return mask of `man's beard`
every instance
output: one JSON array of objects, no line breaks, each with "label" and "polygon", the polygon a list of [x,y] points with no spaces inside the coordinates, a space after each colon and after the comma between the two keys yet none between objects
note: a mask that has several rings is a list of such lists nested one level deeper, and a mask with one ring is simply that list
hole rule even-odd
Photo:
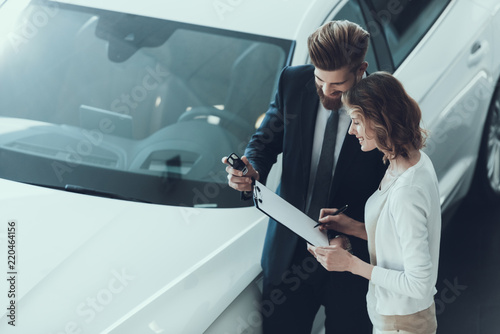
[{"label": "man's beard", "polygon": [[339,91],[338,97],[329,97],[325,96],[321,87],[317,85],[316,84],[317,91],[320,101],[326,110],[335,110],[335,111],[339,110],[342,105],[341,98],[342,94],[343,93]]},{"label": "man's beard", "polygon": [[[342,106],[341,98],[343,93],[343,92],[339,91],[335,92],[336,97],[326,96],[324,94],[322,88],[316,84],[316,87],[317,91],[320,101],[326,110],[339,110]],[[353,86],[358,83],[360,79],[359,79],[355,75],[354,79]]]}]

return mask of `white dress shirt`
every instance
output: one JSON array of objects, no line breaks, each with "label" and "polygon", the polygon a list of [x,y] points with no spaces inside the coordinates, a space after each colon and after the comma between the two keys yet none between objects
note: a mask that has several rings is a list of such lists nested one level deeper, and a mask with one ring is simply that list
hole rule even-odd
[{"label": "white dress shirt", "polygon": [[[307,203],[310,203],[317,167],[318,166],[322,148],[326,125],[328,119],[332,111],[325,109],[320,101],[317,113],[314,135],[311,159],[311,164],[307,197]],[[342,107],[339,111],[339,118],[336,141],[334,156],[334,162],[332,170],[332,178],[334,173],[336,165],[344,140],[346,134],[350,125],[350,118]]]}]

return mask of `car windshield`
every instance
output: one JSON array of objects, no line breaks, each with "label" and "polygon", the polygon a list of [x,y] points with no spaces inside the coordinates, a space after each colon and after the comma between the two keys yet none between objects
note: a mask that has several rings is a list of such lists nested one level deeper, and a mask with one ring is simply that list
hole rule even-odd
[{"label": "car windshield", "polygon": [[0,178],[86,193],[162,204],[188,206],[232,207],[250,204],[239,200],[239,194],[228,187],[225,170],[220,159],[231,152],[242,153],[249,138],[258,126],[273,95],[280,71],[289,58],[294,45],[291,41],[115,12],[44,1],[33,1],[20,14],[16,25],[1,45],[0,56]]}]

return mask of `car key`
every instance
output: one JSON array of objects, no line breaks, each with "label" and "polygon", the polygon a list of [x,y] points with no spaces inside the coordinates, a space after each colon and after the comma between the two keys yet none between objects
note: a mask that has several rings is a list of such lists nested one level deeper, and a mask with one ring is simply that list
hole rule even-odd
[{"label": "car key", "polygon": [[232,153],[228,156],[227,160],[231,167],[232,167],[235,169],[242,171],[244,176],[248,171],[248,169],[243,161],[241,160],[237,154],[233,153]]}]

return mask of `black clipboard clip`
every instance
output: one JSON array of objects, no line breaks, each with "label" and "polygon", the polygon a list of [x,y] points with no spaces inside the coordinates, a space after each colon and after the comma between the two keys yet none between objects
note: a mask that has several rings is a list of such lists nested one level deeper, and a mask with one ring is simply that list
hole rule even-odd
[{"label": "black clipboard clip", "polygon": [[260,188],[255,184],[255,180],[252,176],[252,180],[253,194],[254,203],[258,208],[258,203],[262,203],[262,194]]}]

